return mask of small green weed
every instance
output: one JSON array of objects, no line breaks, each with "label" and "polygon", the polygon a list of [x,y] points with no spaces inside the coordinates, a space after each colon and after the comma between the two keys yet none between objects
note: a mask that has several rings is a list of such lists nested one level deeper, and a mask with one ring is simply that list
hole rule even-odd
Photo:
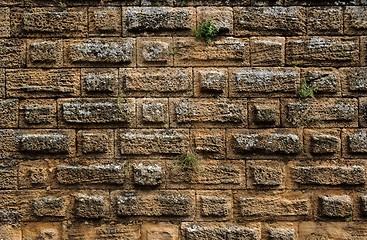
[{"label": "small green weed", "polygon": [[190,170],[197,171],[198,167],[198,160],[196,155],[192,153],[187,153],[183,154],[179,157],[178,162],[177,162],[182,171],[186,171],[185,172]]},{"label": "small green weed", "polygon": [[196,39],[196,41],[202,40],[203,38],[206,43],[210,43],[214,37],[215,38],[219,33],[219,28],[214,24],[213,20],[209,20],[202,23],[197,30],[193,30],[193,33]]},{"label": "small green weed", "polygon": [[127,114],[126,110],[123,104],[127,102],[125,100],[120,94],[117,98],[117,103],[120,113],[121,114],[123,118],[125,118]]},{"label": "small green weed", "polygon": [[313,98],[316,91],[315,87],[311,86],[307,81],[308,80],[303,80],[301,83],[300,89],[299,90],[299,94],[300,98],[306,98],[311,97]]},{"label": "small green weed", "polygon": [[353,221],[353,218],[351,217],[346,218],[344,220],[345,222],[349,222]]}]

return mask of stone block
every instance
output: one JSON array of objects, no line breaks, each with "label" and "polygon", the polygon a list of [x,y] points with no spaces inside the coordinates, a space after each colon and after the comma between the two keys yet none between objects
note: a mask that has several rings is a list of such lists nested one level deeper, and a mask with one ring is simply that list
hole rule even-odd
[{"label": "stone block", "polygon": [[218,28],[221,34],[223,34],[232,33],[233,29],[233,13],[232,8],[228,7],[216,7],[210,6],[212,7],[198,7],[197,10],[197,16],[198,20],[197,26],[201,26],[201,24],[207,21],[212,21],[214,25]]},{"label": "stone block", "polygon": [[227,84],[228,80],[228,73],[226,69],[216,68],[200,68],[198,69],[194,69],[194,92],[195,96],[200,97],[226,96],[228,93],[228,88]]},{"label": "stone block", "polygon": [[54,41],[42,40],[44,41],[39,40],[35,41],[28,41],[28,45],[27,66],[30,67],[40,67],[44,68],[61,67],[63,66],[63,46],[61,41]]},{"label": "stone block", "polygon": [[285,62],[285,39],[281,37],[254,37],[250,38],[251,56],[251,66],[284,66]]},{"label": "stone block", "polygon": [[48,196],[42,198],[36,199],[32,201],[32,209],[33,215],[40,217],[62,217],[66,216],[67,206],[66,198],[65,200],[63,197],[58,197]]},{"label": "stone block", "polygon": [[138,99],[138,104],[137,102],[138,107],[137,111],[139,124],[141,126],[147,126],[156,127],[160,126],[164,127],[168,127],[169,122],[168,109],[168,99],[158,98],[145,98],[143,99]]},{"label": "stone block", "polygon": [[25,40],[19,39],[0,39],[0,55],[2,56],[0,59],[0,67],[7,68],[17,68],[24,67],[26,62],[26,47]]},{"label": "stone block", "polygon": [[191,139],[193,139],[193,148],[194,152],[206,158],[219,159],[224,159],[226,150],[225,147],[225,134],[224,130],[216,129],[197,129],[191,131]]},{"label": "stone block", "polygon": [[309,35],[343,35],[343,9],[340,7],[312,7],[307,9],[307,31]]},{"label": "stone block", "polygon": [[116,201],[117,216],[122,217],[159,217],[172,218],[172,217],[176,219],[181,218],[191,218],[194,213],[195,203],[194,199],[195,195],[193,191],[157,191],[148,193],[138,192],[131,192],[123,191],[125,192],[116,193],[115,197]]},{"label": "stone block", "polygon": [[249,110],[249,127],[252,128],[275,127],[279,127],[280,125],[280,115],[279,102],[280,101],[276,100],[255,99],[250,102],[248,102]]},{"label": "stone block", "polygon": [[99,66],[97,67],[106,66],[135,66],[135,40],[130,38],[111,39],[107,38],[99,38],[101,39],[78,40],[71,40],[64,43],[66,56],[65,60],[66,65],[71,66],[76,66],[80,67],[89,66]]},{"label": "stone block", "polygon": [[199,212],[198,216],[200,220],[206,221],[221,220],[228,220],[232,212],[232,196],[230,191],[197,191],[197,200],[199,207]]},{"label": "stone block", "polygon": [[172,38],[166,37],[149,37],[145,38],[137,38],[137,60],[138,66],[173,66],[173,56],[175,55],[175,51],[173,48],[173,42]]},{"label": "stone block", "polygon": [[9,240],[17,240],[22,239],[22,234],[21,227],[19,226],[15,226],[11,224],[4,224],[0,226],[0,238],[6,239]]},{"label": "stone block", "polygon": [[59,183],[64,185],[85,184],[122,184],[125,182],[125,178],[126,166],[122,165],[116,165],[110,164],[108,165],[102,165],[80,166],[58,166],[56,169],[56,178]]},{"label": "stone block", "polygon": [[361,165],[344,166],[338,165],[324,166],[326,165],[314,165],[312,166],[298,166],[294,167],[292,173],[294,181],[299,184],[304,185],[319,185],[335,186],[348,185],[363,185],[366,181],[365,171],[365,167]]},{"label": "stone block", "polygon": [[142,226],[142,240],[179,240],[179,226],[173,224],[161,222],[157,223],[144,223]]},{"label": "stone block", "polygon": [[359,66],[359,40],[355,37],[325,37],[314,36],[310,37],[296,37],[287,39],[286,48],[286,64],[289,66],[303,66],[307,67],[312,66],[316,66],[320,67],[325,66],[339,67],[346,66]]},{"label": "stone block", "polygon": [[121,90],[124,96],[148,97],[189,96],[193,96],[192,84],[193,86],[192,73],[191,68],[138,68],[134,69],[130,68],[128,69],[119,69],[119,75],[122,89]]},{"label": "stone block", "polygon": [[11,15],[12,23],[11,30],[13,36],[40,37],[50,36],[50,34],[54,37],[80,37],[87,36],[88,30],[87,8],[69,8],[62,10],[56,8],[37,7],[33,8],[16,8],[12,10]]},{"label": "stone block", "polygon": [[253,130],[249,129],[247,130],[227,130],[227,158],[234,159],[270,159],[277,158],[281,155],[284,158],[293,158],[302,152],[302,137],[300,132],[295,129],[265,129]]},{"label": "stone block", "polygon": [[295,35],[302,35],[306,33],[306,11],[301,7],[234,7],[234,34],[237,35],[253,36],[276,35],[284,36]]},{"label": "stone block", "polygon": [[24,163],[19,166],[19,189],[24,189],[45,188],[48,183],[48,178],[49,170],[47,166],[43,163],[39,163],[32,160],[32,161]]},{"label": "stone block", "polygon": [[150,163],[141,163],[137,164],[133,164],[133,172],[134,184],[142,186],[158,186],[163,183],[164,174],[164,170],[163,170],[161,165],[160,164]]},{"label": "stone block", "polygon": [[59,113],[62,120],[62,124],[67,125],[74,125],[78,126],[85,124],[90,127],[94,125],[101,127],[101,126],[122,127],[134,126],[136,113],[135,112],[135,100],[130,98],[125,98],[121,100],[115,99],[107,99],[99,98],[97,99],[64,99],[59,101],[60,110]]},{"label": "stone block", "polygon": [[0,189],[2,190],[7,189],[14,190],[18,188],[18,176],[17,169],[14,167],[5,167],[7,168],[2,167],[1,169],[0,167]]},{"label": "stone block", "polygon": [[171,97],[170,101],[171,125],[172,127],[191,126],[197,127],[202,126],[214,126],[219,128],[224,127],[229,125],[238,127],[247,125],[247,104],[246,100],[238,100],[210,99],[206,98],[202,99],[172,99]]},{"label": "stone block", "polygon": [[91,219],[99,219],[107,216],[109,207],[109,203],[106,198],[105,196],[99,195],[91,195],[79,194],[75,196],[74,211],[74,213],[77,217]]},{"label": "stone block", "polygon": [[297,95],[299,80],[299,70],[294,68],[234,68],[230,69],[229,78],[229,97],[265,97],[269,96],[274,97],[293,96]]},{"label": "stone block", "polygon": [[7,97],[34,98],[43,98],[76,96],[79,95],[80,89],[80,75],[79,70],[73,69],[56,69],[52,70],[36,69],[15,69],[6,71],[6,77]]},{"label": "stone block", "polygon": [[293,193],[290,195],[277,195],[276,197],[270,196],[237,196],[238,205],[239,209],[239,217],[248,220],[249,218],[254,219],[267,219],[272,220],[276,219],[278,220],[286,218],[287,220],[292,219],[301,219],[306,217],[310,214],[311,210],[311,204],[309,196],[298,193]]},{"label": "stone block", "polygon": [[316,100],[312,99],[308,100],[295,100],[285,99],[282,104],[283,120],[283,125],[289,127],[298,127],[302,126],[315,127],[358,127],[358,103],[356,98],[320,98]]},{"label": "stone block", "polygon": [[0,37],[9,37],[10,35],[10,8],[6,7],[2,7],[1,9],[0,7],[0,23],[1,21],[0,30]]},{"label": "stone block", "polygon": [[260,235],[261,237],[259,226],[253,225],[247,226],[239,225],[231,223],[217,223],[205,224],[201,223],[199,224],[189,223],[185,223],[182,228],[182,234],[185,240],[195,240],[218,239],[222,239],[245,240],[260,240]]},{"label": "stone block", "polygon": [[266,161],[260,160],[262,161],[248,161],[246,166],[247,172],[247,188],[252,189],[265,189],[270,188],[285,189],[285,180],[286,174],[285,167],[286,167],[284,163],[276,161]]},{"label": "stone block", "polygon": [[217,66],[250,66],[250,45],[248,39],[242,38],[223,37],[216,39],[209,44],[200,41],[196,41],[195,38],[174,38],[175,44],[174,48],[175,52],[174,58],[175,66],[206,66],[210,67]]},{"label": "stone block", "polygon": [[66,234],[68,239],[86,239],[90,238],[101,239],[105,238],[106,239],[111,239],[132,240],[140,240],[140,225],[136,224],[127,224],[123,223],[119,224],[115,223],[106,223],[99,225],[92,224],[87,222],[88,223],[73,224],[68,228]]},{"label": "stone block", "polygon": [[364,156],[367,156],[367,129],[362,128],[360,129],[343,129],[342,134],[342,145],[343,157],[348,158],[364,158]]},{"label": "stone block", "polygon": [[320,215],[324,217],[338,218],[344,218],[349,217],[351,216],[353,211],[352,206],[352,202],[351,198],[347,195],[335,195],[331,196],[319,196],[319,209]]},{"label": "stone block", "polygon": [[62,239],[62,223],[60,222],[23,222],[21,226],[23,239],[43,239],[58,240]]},{"label": "stone block", "polygon": [[333,68],[306,68],[301,70],[301,79],[306,82],[307,85],[314,88],[314,96],[330,96],[341,95],[341,81],[342,77],[340,75],[339,71]]},{"label": "stone block", "polygon": [[308,222],[306,221],[299,224],[299,240],[314,239],[347,239],[362,240],[367,237],[367,227],[365,223],[360,222],[319,222],[321,221],[313,222]]},{"label": "stone block", "polygon": [[6,74],[5,73],[5,69],[0,69],[0,98],[4,98],[6,94],[5,93],[6,82],[5,78]]},{"label": "stone block", "polygon": [[364,36],[360,37],[360,60],[361,66],[367,66],[367,37],[362,37]]},{"label": "stone block", "polygon": [[297,239],[297,235],[294,229],[290,228],[270,228],[267,230],[268,238],[270,240],[295,240]]},{"label": "stone block", "polygon": [[125,12],[123,17],[124,29],[125,34],[134,34],[145,35],[149,34],[160,35],[169,35],[173,34],[176,35],[178,34],[183,35],[190,34],[192,29],[195,27],[196,19],[195,8],[184,8],[178,7],[174,8],[168,7],[152,7],[148,8],[140,7],[133,7],[131,8],[127,8]]},{"label": "stone block", "polygon": [[165,155],[169,154],[174,155],[186,153],[188,151],[189,143],[189,131],[180,129],[175,130],[171,129],[164,130],[154,129],[131,129],[127,130],[117,130],[116,136],[118,156],[131,155],[143,155],[151,157],[155,155]]},{"label": "stone block", "polygon": [[18,126],[18,109],[19,101],[16,99],[0,99],[0,127],[3,128],[14,128]]},{"label": "stone block", "polygon": [[367,195],[361,195],[360,198],[361,209],[361,213],[364,217],[365,216],[367,215]]},{"label": "stone block", "polygon": [[344,31],[346,35],[363,35],[367,34],[367,7],[365,6],[348,6],[345,8],[344,15],[344,21],[345,27]]},{"label": "stone block", "polygon": [[[322,0],[318,1],[310,0],[285,0],[284,3],[287,6],[297,5],[306,6],[341,6],[352,5],[356,5],[358,4],[356,0],[346,0],[342,1],[336,0]],[[365,0],[360,0],[363,1]]]},{"label": "stone block", "polygon": [[118,96],[118,69],[108,68],[86,68],[81,70],[81,87],[83,96]]},{"label": "stone block", "polygon": [[88,15],[89,23],[88,27],[90,36],[120,36],[121,32],[121,9],[118,7],[90,7],[88,10]]},{"label": "stone block", "polygon": [[20,114],[19,121],[20,127],[25,128],[56,128],[57,124],[56,109],[56,101],[52,99],[37,99],[33,100],[24,100],[20,102]]},{"label": "stone block", "polygon": [[358,68],[342,68],[341,67],[340,72],[342,83],[342,92],[343,96],[354,96],[352,97],[361,96],[366,96],[367,88],[367,68],[365,67],[360,68],[356,67]]},{"label": "stone block", "polygon": [[305,147],[306,151],[310,157],[325,157],[329,159],[332,158],[336,158],[340,156],[341,143],[340,136],[340,131],[332,129],[328,130],[319,129],[311,130],[308,129],[304,131],[305,135]]},{"label": "stone block", "polygon": [[101,157],[107,158],[113,156],[114,135],[112,130],[101,131],[95,130],[82,130],[77,132],[77,140],[78,156],[94,158],[103,158]]}]

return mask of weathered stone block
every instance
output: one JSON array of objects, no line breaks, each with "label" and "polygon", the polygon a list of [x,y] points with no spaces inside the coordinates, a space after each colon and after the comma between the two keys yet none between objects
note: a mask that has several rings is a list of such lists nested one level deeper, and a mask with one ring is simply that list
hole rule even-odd
[{"label": "weathered stone block", "polygon": [[195,26],[195,16],[196,16],[194,8],[182,8],[160,7],[152,7],[148,8],[138,7],[134,7],[126,9],[123,19],[124,24],[125,22],[124,31],[128,34],[142,34],[153,33],[158,35],[181,34],[186,34],[190,33]]},{"label": "weathered stone block", "polygon": [[336,95],[340,95],[341,76],[337,70],[332,68],[306,68],[301,70],[301,78],[306,82],[308,86],[314,87],[314,95],[318,96],[321,95],[330,95],[334,96]]},{"label": "weathered stone block", "polygon": [[230,125],[233,126],[247,126],[247,117],[246,100],[217,100],[205,98],[207,99],[170,99],[170,111],[172,115],[171,126],[175,127],[180,126],[212,126],[221,127]]},{"label": "weathered stone block", "polygon": [[319,207],[320,215],[326,217],[343,217],[343,218],[351,216],[353,211],[352,206],[352,202],[351,198],[347,195],[334,195],[332,196],[319,196]]},{"label": "weathered stone block", "polygon": [[364,68],[360,68],[356,67],[358,68],[341,68],[340,70],[342,81],[342,92],[343,96],[354,96],[352,97],[361,96],[366,96],[367,88],[367,68],[363,67]]},{"label": "weathered stone block", "polygon": [[29,8],[25,9],[17,8],[11,12],[12,26],[12,34],[17,36],[40,37],[51,35],[54,37],[81,37],[87,35],[87,8],[68,8],[61,11],[55,8]]},{"label": "weathered stone block", "polygon": [[19,188],[22,189],[27,189],[32,188],[30,189],[39,188],[45,188],[45,187],[48,183],[48,176],[49,170],[47,166],[46,167],[44,163],[36,163],[36,162],[32,160],[32,161],[26,163],[19,166]]},{"label": "weathered stone block", "polygon": [[32,211],[35,216],[44,217],[62,217],[66,216],[67,206],[66,200],[62,197],[58,197],[48,196],[49,197],[45,197],[37,199],[32,201]]},{"label": "weathered stone block", "polygon": [[137,43],[138,53],[137,51],[138,65],[141,66],[173,66],[173,56],[175,52],[173,48],[172,38],[164,37],[158,37],[154,38],[151,37],[147,38],[138,38]]},{"label": "weathered stone block", "polygon": [[25,100],[20,102],[20,119],[19,121],[20,127],[35,128],[54,128],[57,126],[56,115],[56,101],[52,99],[38,99],[34,100]]},{"label": "weathered stone block", "polygon": [[220,33],[232,33],[233,29],[233,13],[232,8],[228,7],[215,7],[211,6],[213,7],[198,7],[197,10],[198,26],[207,21],[212,21],[215,26],[219,29]]},{"label": "weathered stone block", "polygon": [[311,149],[312,153],[317,154],[322,154],[335,153],[338,151],[339,145],[339,139],[333,136],[327,135],[313,135],[311,138]]},{"label": "weathered stone block", "polygon": [[262,97],[271,95],[272,97],[279,96],[295,96],[297,92],[298,88],[299,78],[299,70],[292,68],[242,68],[238,69],[234,68],[235,69],[230,69],[229,82],[229,96],[232,97]]},{"label": "weathered stone block", "polygon": [[294,129],[276,129],[272,130],[227,130],[227,157],[234,159],[250,158],[253,159],[262,159],[278,157],[281,153],[282,158],[290,157],[294,157],[302,152],[302,138],[300,132]]},{"label": "weathered stone block", "polygon": [[40,69],[15,69],[13,70],[8,70],[6,73],[6,77],[7,95],[10,97],[33,98],[56,97],[60,97],[75,96],[79,95],[80,89],[80,77],[79,70],[69,69],[42,70]]},{"label": "weathered stone block", "polygon": [[128,130],[118,130],[116,134],[118,151],[118,155],[149,155],[166,154],[182,154],[187,152],[189,145],[189,131],[180,129],[175,130],[171,129],[164,130],[154,129],[132,129]]},{"label": "weathered stone block", "polygon": [[151,97],[176,96],[193,96],[192,85],[192,70],[189,68],[141,68],[133,69],[129,69],[120,69],[119,73],[123,95],[130,96],[135,96],[139,97],[142,96],[146,97],[151,96]]},{"label": "weathered stone block", "polygon": [[16,99],[3,99],[5,100],[0,100],[0,127],[3,128],[14,128],[18,126],[18,109],[19,101]]},{"label": "weathered stone block", "polygon": [[358,38],[338,37],[324,37],[314,36],[310,37],[288,38],[286,45],[286,64],[289,66],[331,66],[335,67],[348,66],[359,66],[359,42]]},{"label": "weathered stone block", "polygon": [[98,125],[103,124],[109,125],[114,127],[123,125],[126,126],[130,126],[135,124],[135,99],[130,99],[125,98],[120,102],[115,99],[66,99],[60,100],[59,104],[61,112],[60,114],[65,125],[72,124],[76,125],[87,124],[91,125],[96,124]]},{"label": "weathered stone block", "polygon": [[312,7],[307,9],[307,31],[309,35],[343,35],[343,9],[340,7]]},{"label": "weathered stone block", "polygon": [[269,127],[279,127],[280,125],[280,116],[279,101],[275,100],[268,100],[256,99],[248,103],[249,107],[249,124],[250,128]]},{"label": "weathered stone block", "polygon": [[108,39],[102,38],[100,39],[78,40],[74,40],[66,42],[65,44],[66,64],[70,66],[94,66],[98,65],[99,67],[104,65],[108,66],[112,65],[121,66],[135,66],[135,40],[130,38],[114,39]]},{"label": "weathered stone block", "polygon": [[[318,1],[310,0],[285,0],[284,3],[287,6],[297,5],[306,6],[341,6],[352,5],[356,5],[358,4],[356,0],[345,0],[341,1],[337,0],[322,0]],[[360,0],[363,1],[365,0]]]},{"label": "weathered stone block", "polygon": [[360,185],[366,183],[365,167],[356,165],[346,167],[334,165],[330,166],[319,166],[315,165],[313,166],[300,166],[293,168],[293,179],[296,183],[304,185],[327,185],[331,186],[344,185]]},{"label": "weathered stone block", "polygon": [[72,224],[67,230],[67,239],[87,239],[91,237],[97,239],[101,239],[105,238],[110,239],[137,240],[141,240],[140,235],[140,225],[136,224],[124,224],[126,223],[118,224],[109,222],[104,224],[99,225],[89,224],[91,223]]},{"label": "weathered stone block", "polygon": [[216,191],[209,192],[207,191],[197,192],[198,203],[200,207],[200,211],[199,216],[202,220],[224,219],[228,219],[232,211],[232,205],[231,198],[232,200],[231,192],[225,191],[218,192]]},{"label": "weathered stone block", "polygon": [[12,240],[15,240],[22,239],[22,234],[21,227],[19,226],[14,226],[14,224],[4,224],[0,226],[0,238]]},{"label": "weathered stone block", "polygon": [[140,124],[140,125],[145,126],[163,126],[168,127],[168,99],[162,99],[152,98],[150,99],[144,99],[138,100],[138,113]]},{"label": "weathered stone block", "polygon": [[78,131],[77,135],[78,143],[78,155],[85,157],[109,157],[113,156],[113,151],[114,139],[112,130],[102,131],[98,131],[94,130],[88,131],[89,130],[84,131]]},{"label": "weathered stone block", "polygon": [[297,7],[236,7],[234,9],[234,31],[235,35],[257,36],[260,35],[283,35],[287,36],[292,35],[301,35],[306,33],[306,13],[304,9],[305,8]]},{"label": "weathered stone block", "polygon": [[367,227],[365,223],[360,223],[355,221],[351,222],[323,222],[319,221],[315,222],[308,222],[307,221],[299,223],[299,239],[303,240],[310,239],[349,239],[362,240],[367,237]]},{"label": "weathered stone block", "polygon": [[174,58],[175,66],[246,66],[250,66],[250,54],[249,50],[250,48],[248,39],[235,38],[229,37],[225,37],[212,41],[209,45],[202,42],[198,42],[193,38],[174,38],[175,42],[175,47],[174,45],[175,53]]},{"label": "weathered stone block", "polygon": [[5,90],[6,84],[5,75],[6,77],[5,73],[5,69],[1,69],[0,67],[0,98],[4,98],[5,96]]},{"label": "weathered stone block", "polygon": [[365,129],[344,129],[342,133],[342,142],[343,156],[346,158],[359,158],[364,157],[367,153],[367,130]]},{"label": "weathered stone block", "polygon": [[87,96],[118,96],[118,70],[111,68],[88,68],[86,69],[82,69],[81,72],[82,95]]},{"label": "weathered stone block", "polygon": [[145,194],[141,192],[122,192],[117,194],[116,199],[116,203],[117,215],[121,217],[133,216],[158,217],[174,217],[175,219],[180,218],[189,218],[193,216],[195,204],[194,199],[194,192],[190,191],[160,191],[158,192]]},{"label": "weathered stone block", "polygon": [[279,228],[271,228],[267,229],[267,233],[268,237],[269,240],[295,240],[297,239],[297,235],[296,231],[292,228],[283,228],[277,227]]},{"label": "weathered stone block", "polygon": [[345,27],[344,31],[346,35],[363,35],[367,33],[367,7],[359,6],[349,6],[345,8],[344,17],[344,21]]},{"label": "weathered stone block", "polygon": [[159,164],[140,163],[138,164],[133,165],[133,170],[134,184],[138,185],[147,186],[157,186],[161,184],[164,176],[163,170],[161,165]]},{"label": "weathered stone block", "polygon": [[341,99],[334,98],[325,98],[323,99],[301,101],[303,100],[296,100],[285,99],[282,105],[283,117],[283,121],[284,126],[293,127],[307,126],[318,127],[358,127],[358,106],[357,99],[351,98],[339,98]]},{"label": "weathered stone block", "polygon": [[144,223],[142,226],[142,240],[179,240],[179,226],[177,226],[173,224],[160,222],[161,223]]},{"label": "weathered stone block", "polygon": [[18,174],[16,168],[12,167],[13,168],[7,167],[5,168],[0,168],[0,189],[17,189],[18,185]]},{"label": "weathered stone block", "polygon": [[195,96],[202,97],[210,97],[223,95],[227,95],[228,91],[227,84],[228,78],[228,74],[226,69],[209,68],[203,68],[194,70],[195,82],[194,86],[195,90]]},{"label": "weathered stone block", "polygon": [[247,182],[248,188],[278,188],[283,189],[285,186],[285,164],[281,162],[271,161],[266,161],[260,160],[262,161],[248,161],[246,169],[247,169],[247,174],[248,178]]},{"label": "weathered stone block", "polygon": [[26,45],[24,40],[18,39],[0,39],[0,55],[2,56],[0,59],[0,67],[13,68],[25,67],[26,60],[25,62],[26,57]]},{"label": "weathered stone block", "polygon": [[185,240],[195,240],[218,239],[222,239],[245,240],[249,240],[251,239],[256,240],[260,240],[260,229],[256,226],[245,226],[233,224],[212,224],[208,225],[204,224],[196,224],[188,223],[183,226],[182,234],[183,234]]},{"label": "weathered stone block", "polygon": [[63,47],[61,41],[28,41],[28,57],[27,59],[28,63],[28,67],[40,67],[44,68],[61,67],[63,64]]},{"label": "weathered stone block", "polygon": [[18,137],[18,133],[16,130],[10,129],[0,129],[0,137],[1,135],[0,147],[1,151],[0,152],[0,159],[3,160],[16,159],[19,141],[17,135]]},{"label": "weathered stone block", "polygon": [[45,154],[70,154],[72,150],[70,149],[73,147],[71,143],[74,141],[74,137],[69,130],[68,132],[65,131],[51,131],[43,132],[39,131],[34,133],[25,133],[20,135],[19,140],[19,151],[26,153]]},{"label": "weathered stone block", "polygon": [[109,203],[104,196],[98,195],[89,195],[79,194],[75,196],[74,211],[75,215],[78,217],[91,219],[95,219],[102,218],[106,216],[107,216],[108,208]]},{"label": "weathered stone block", "polygon": [[94,36],[120,36],[121,32],[121,9],[117,7],[91,7],[88,9],[89,27],[89,35]]},{"label": "weathered stone block", "polygon": [[304,138],[305,145],[305,149],[308,157],[313,158],[325,158],[329,159],[336,158],[340,157],[341,148],[340,131],[337,129],[304,129],[305,139]]},{"label": "weathered stone block", "polygon": [[361,66],[367,66],[367,37],[362,37],[364,36],[360,37],[360,58]]},{"label": "weathered stone block", "polygon": [[251,56],[251,66],[283,66],[285,62],[285,39],[281,37],[256,37],[250,38]]},{"label": "weathered stone block", "polygon": [[21,224],[23,240],[24,239],[46,239],[57,240],[62,238],[62,223],[60,222],[25,222]]},{"label": "weathered stone block", "polygon": [[290,218],[296,218],[307,217],[310,213],[311,209],[310,204],[310,200],[308,196],[295,193],[291,196],[276,196],[278,197],[257,196],[253,197],[249,196],[242,197],[238,197],[238,205],[240,209],[239,216],[246,218],[274,219],[274,218],[279,219],[283,217]]},{"label": "weathered stone block", "polygon": [[198,153],[206,158],[223,159],[225,158],[225,135],[223,130],[215,129],[199,129],[197,130],[191,130],[191,137],[193,140],[193,144],[194,152]]},{"label": "weathered stone block", "polygon": [[1,21],[0,30],[0,37],[9,37],[10,35],[10,8],[6,7],[2,7],[1,9],[0,7],[0,23]]},{"label": "weathered stone block", "polygon": [[367,195],[363,195],[360,197],[361,211],[362,215],[365,216],[367,215]]},{"label": "weathered stone block", "polygon": [[121,165],[115,165],[109,164],[111,165],[103,165],[81,166],[58,166],[56,169],[56,177],[57,181],[61,184],[67,185],[74,184],[120,184],[124,183],[125,179],[125,166]]}]

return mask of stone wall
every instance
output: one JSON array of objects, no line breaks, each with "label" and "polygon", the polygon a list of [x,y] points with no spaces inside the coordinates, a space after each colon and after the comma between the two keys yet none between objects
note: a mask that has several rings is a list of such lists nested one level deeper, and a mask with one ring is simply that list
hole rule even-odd
[{"label": "stone wall", "polygon": [[[0,0],[0,239],[12,240],[81,239],[176,240],[367,240],[367,201],[366,178],[367,142],[367,0],[338,1],[298,0],[70,0]],[[220,35],[210,43],[195,40],[192,31],[210,19],[220,30]]]}]

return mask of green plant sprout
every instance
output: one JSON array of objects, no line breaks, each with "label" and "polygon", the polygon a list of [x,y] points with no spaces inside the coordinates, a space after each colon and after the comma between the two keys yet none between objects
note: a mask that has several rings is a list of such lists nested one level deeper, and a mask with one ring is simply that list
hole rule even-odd
[{"label": "green plant sprout", "polygon": [[184,172],[191,170],[196,171],[198,167],[198,160],[196,155],[188,152],[188,153],[183,154],[179,157],[178,162],[178,164],[182,171],[186,171]]},{"label": "green plant sprout", "polygon": [[213,20],[207,20],[201,24],[197,30],[193,30],[193,33],[196,39],[196,41],[198,41],[202,39],[204,39],[206,43],[210,43],[214,37],[215,38],[219,33],[219,28],[214,24]]},{"label": "green plant sprout", "polygon": [[300,89],[299,90],[299,94],[300,98],[306,98],[311,97],[313,98],[316,91],[315,87],[310,85],[307,81],[308,80],[303,80],[301,83]]}]

